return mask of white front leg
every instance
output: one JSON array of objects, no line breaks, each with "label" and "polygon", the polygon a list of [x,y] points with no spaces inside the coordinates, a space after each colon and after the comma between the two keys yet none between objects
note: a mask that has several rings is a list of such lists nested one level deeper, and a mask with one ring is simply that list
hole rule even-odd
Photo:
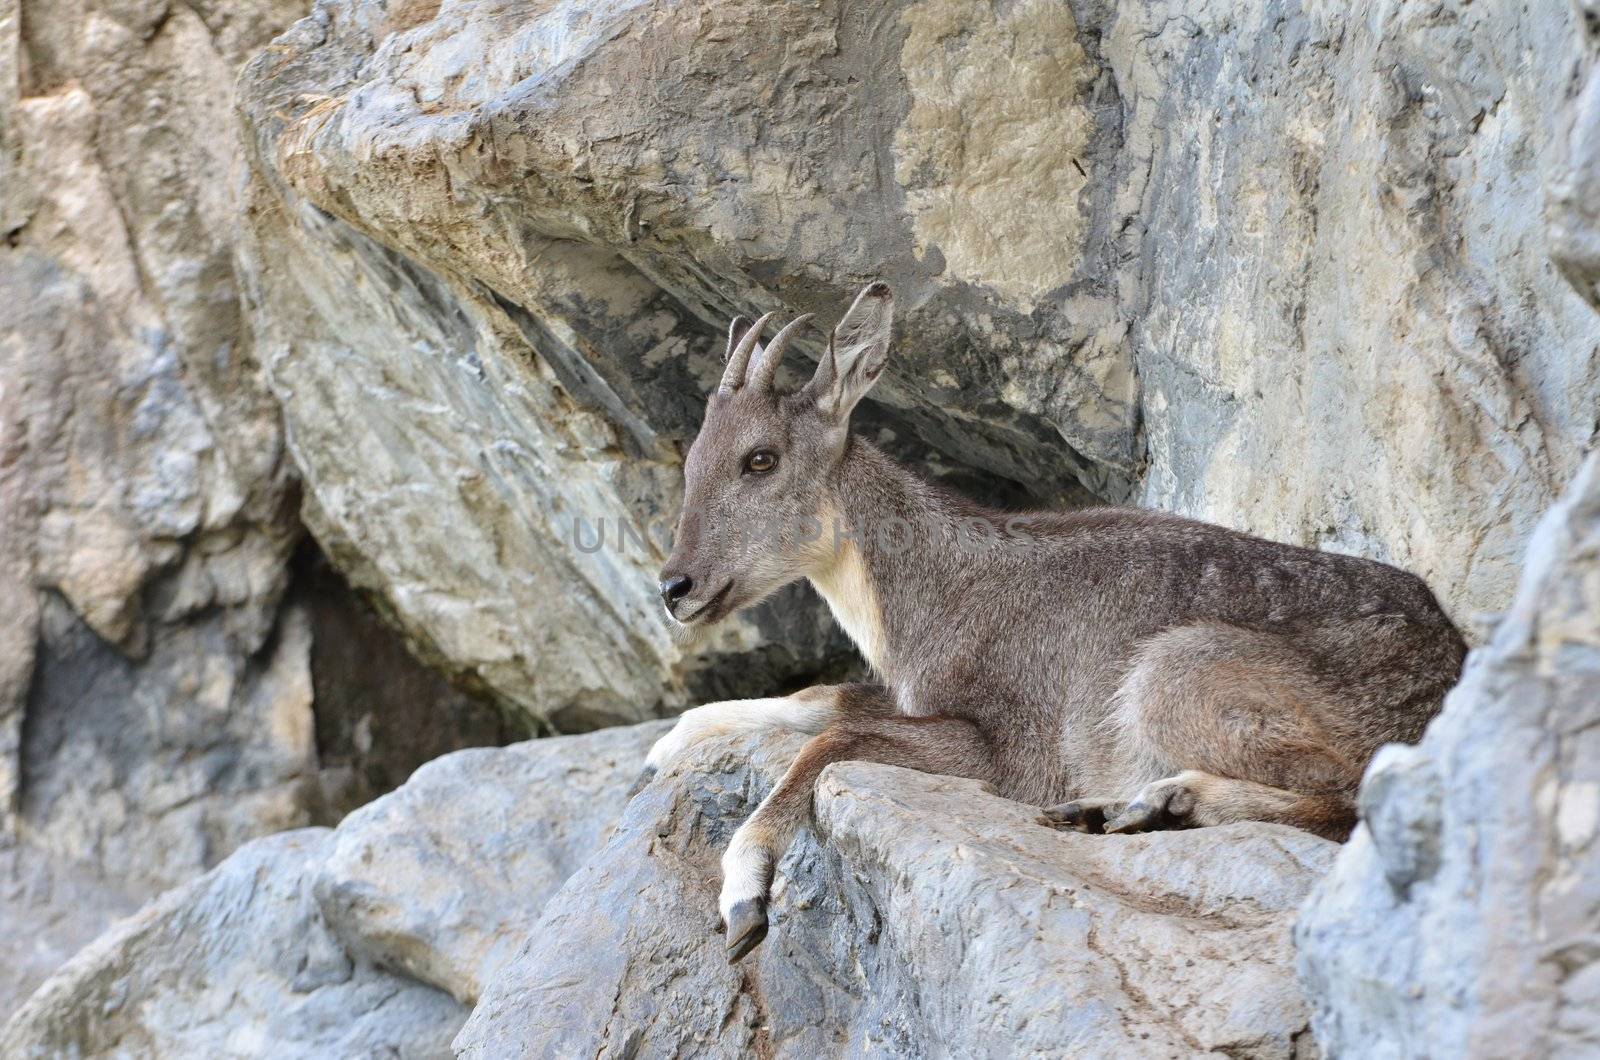
[{"label": "white front leg", "polygon": [[676,726],[653,745],[646,759],[646,769],[653,771],[660,770],[680,754],[700,741],[728,734],[773,731],[788,731],[812,734],[820,733],[837,715],[837,694],[832,688],[820,687],[805,690],[788,697],[725,701],[693,708],[681,715]]}]

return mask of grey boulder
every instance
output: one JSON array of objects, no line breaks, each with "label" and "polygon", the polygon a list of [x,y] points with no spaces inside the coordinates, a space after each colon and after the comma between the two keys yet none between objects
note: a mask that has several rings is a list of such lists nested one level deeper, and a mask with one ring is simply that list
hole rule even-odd
[{"label": "grey boulder", "polygon": [[408,784],[347,818],[337,829],[305,829],[251,842],[197,881],[172,890],[96,940],[45,982],[0,1032],[0,1056],[442,1057],[485,979],[527,934],[549,896],[600,841],[625,804],[629,785],[650,743],[664,728],[657,724],[448,755],[419,770]]},{"label": "grey boulder", "polygon": [[712,741],[676,764],[625,805],[629,783],[662,723],[446,756],[333,831],[306,830],[252,842],[202,879],[171,892],[93,944],[45,984],[0,1035],[0,1055],[80,1055],[442,1055],[451,1039],[461,1055],[858,1055],[999,1054],[1296,1056],[1307,1047],[1308,1010],[1290,974],[1289,930],[1295,907],[1332,858],[1333,844],[1278,826],[1244,825],[1193,833],[1123,837],[1062,835],[1037,823],[1034,809],[996,798],[971,783],[860,763],[832,767],[817,792],[817,836],[805,835],[783,864],[772,934],[752,958],[730,967],[715,927],[716,860],[727,838],[803,741],[798,737]]},{"label": "grey boulder", "polygon": [[335,832],[329,854],[317,870],[315,889],[324,916],[354,948],[375,961],[442,989],[468,1005],[475,1003],[487,977],[512,954],[538,916],[545,902],[599,847],[620,812],[650,744],[669,724],[648,723],[581,736],[552,738],[499,749],[472,749],[445,756],[419,769],[407,784],[346,818]]},{"label": "grey boulder", "polygon": [[800,738],[711,742],[659,778],[629,805],[612,838],[550,901],[520,952],[494,977],[455,1045],[460,1056],[924,1056],[933,1055],[1296,1056],[1309,1046],[1307,1006],[1292,979],[1289,934],[1296,906],[1333,858],[1335,844],[1276,825],[1241,825],[1196,832],[1112,838],[1058,833],[1038,824],[1036,810],[987,794],[975,783],[857,762],[832,766],[815,795],[816,835],[804,835],[781,865],[771,935],[739,965],[727,964],[715,907],[718,856],[725,842],[801,742]]},{"label": "grey boulder", "polygon": [[1302,976],[1316,1007],[1316,1035],[1332,1055],[1358,1057],[1574,1057],[1600,1054],[1600,669],[1600,455],[1591,457],[1565,497],[1538,526],[1518,596],[1418,747],[1388,747],[1371,765],[1362,792],[1363,823],[1307,907],[1297,931]]},{"label": "grey boulder", "polygon": [[83,950],[43,985],[0,1032],[0,1056],[32,1060],[65,1056],[172,1057],[389,1056],[419,1060],[448,1055],[447,1042],[467,1011],[446,994],[351,956],[323,919],[311,890],[312,872],[333,842],[326,829],[309,829],[272,836],[245,845],[215,870],[166,894]]}]

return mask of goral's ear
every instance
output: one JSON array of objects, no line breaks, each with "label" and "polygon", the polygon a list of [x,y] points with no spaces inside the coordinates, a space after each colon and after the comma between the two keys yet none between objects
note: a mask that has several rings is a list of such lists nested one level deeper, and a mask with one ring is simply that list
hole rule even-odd
[{"label": "goral's ear", "polygon": [[832,333],[828,348],[807,388],[823,414],[839,421],[847,419],[854,407],[876,382],[886,365],[893,313],[892,293],[887,283],[875,282],[862,290]]}]

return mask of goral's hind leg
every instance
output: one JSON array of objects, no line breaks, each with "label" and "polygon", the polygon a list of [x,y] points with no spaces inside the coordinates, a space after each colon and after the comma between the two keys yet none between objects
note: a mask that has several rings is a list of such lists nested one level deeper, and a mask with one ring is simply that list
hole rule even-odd
[{"label": "goral's hind leg", "polygon": [[1220,777],[1195,770],[1190,770],[1146,785],[1117,814],[1104,821],[1103,831],[1114,834],[1209,826],[1244,821],[1283,822],[1340,842],[1347,837],[1356,820],[1354,799],[1338,794],[1301,794],[1253,782]]},{"label": "goral's hind leg", "polygon": [[1361,727],[1365,707],[1330,685],[1309,664],[1300,645],[1289,637],[1214,623],[1199,623],[1165,631],[1144,641],[1117,692],[1112,718],[1119,755],[1128,763],[1129,788],[1045,810],[1044,823],[1087,831],[1128,832],[1193,827],[1247,820],[1282,822],[1333,838],[1344,839],[1355,821],[1354,796],[1372,739]]},{"label": "goral's hind leg", "polygon": [[1182,773],[1147,784],[1130,799],[1106,798],[1084,798],[1046,809],[1039,820],[1047,826],[1095,834],[1122,834],[1201,827],[1244,821],[1282,822],[1342,842],[1356,821],[1354,799],[1335,794],[1305,795],[1248,781],[1234,780],[1190,769]]}]

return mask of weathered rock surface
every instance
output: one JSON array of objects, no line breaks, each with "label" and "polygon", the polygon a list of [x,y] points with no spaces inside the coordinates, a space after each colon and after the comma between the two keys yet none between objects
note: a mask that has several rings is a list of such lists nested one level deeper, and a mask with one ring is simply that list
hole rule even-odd
[{"label": "weathered rock surface", "polygon": [[1061,835],[1036,823],[1034,812],[961,782],[877,766],[843,765],[826,774],[817,802],[822,843],[807,837],[784,863],[772,937],[746,965],[728,967],[715,926],[715,865],[721,846],[802,741],[711,743],[657,779],[623,811],[629,783],[661,723],[454,754],[424,768],[406,785],[328,830],[305,830],[251,843],[203,879],[172,892],[102,938],[53,977],[0,1034],[0,1054],[271,1055],[359,1055],[393,1045],[405,1056],[437,1056],[481,993],[483,999],[455,1047],[472,1056],[709,1055],[927,1054],[936,1044],[957,1055],[1014,1049],[1075,1054],[1297,1056],[1306,1046],[1307,1009],[1289,974],[1288,929],[1295,907],[1332,858],[1333,844],[1278,826],[1237,826],[1206,833],[1113,838]]},{"label": "weathered rock surface", "polygon": [[0,963],[0,1010],[7,1018],[43,982],[74,955],[99,937],[114,920],[139,910],[143,897],[128,893],[82,866],[67,864],[25,844],[12,841],[0,846],[0,938],[6,939],[6,960]]},{"label": "weathered rock surface", "polygon": [[1335,845],[1281,826],[1258,825],[1137,837],[1061,835],[1036,823],[1036,811],[985,793],[972,783],[861,763],[833,766],[824,776],[815,802],[819,839],[806,836],[783,862],[771,936],[743,965],[728,966],[716,925],[717,859],[726,840],[803,740],[713,743],[656,781],[629,805],[612,839],[552,899],[522,949],[490,985],[455,1045],[461,1056],[853,1055],[1298,1056],[1308,1046],[1307,1009],[1290,976],[1289,929],[1297,904],[1331,861]]},{"label": "weathered rock surface", "polygon": [[573,737],[554,738],[502,748],[461,751],[427,764],[400,789],[351,815],[337,829],[329,855],[317,873],[316,893],[324,915],[342,937],[370,959],[446,991],[468,1005],[476,1002],[485,981],[515,951],[550,896],[597,850],[621,811],[649,746],[668,726],[660,722]]},{"label": "weathered rock surface", "polygon": [[317,786],[306,616],[284,605],[290,557],[299,537],[276,413],[265,388],[252,382],[250,334],[231,277],[239,144],[229,88],[237,63],[301,13],[294,2],[211,5],[39,3],[0,2],[0,495],[0,859],[4,865],[4,919],[25,930],[0,992],[0,1007],[9,1011],[57,955],[104,929],[110,917],[209,867],[246,838],[307,822]]},{"label": "weathered rock surface", "polygon": [[323,919],[312,892],[313,872],[334,842],[326,828],[288,832],[249,843],[213,871],[166,894],[104,935],[57,972],[0,1031],[0,1054],[32,1060],[68,1056],[202,1057],[387,1056],[419,1060],[448,1055],[448,1041],[466,1011],[446,994],[398,976],[348,952]]},{"label": "weathered rock surface", "polygon": [[1419,746],[1387,748],[1369,770],[1362,796],[1364,822],[1307,908],[1298,930],[1302,972],[1316,1006],[1316,1037],[1333,1056],[1579,1057],[1600,1053],[1600,673],[1600,460],[1592,456],[1565,499],[1540,523],[1518,595]]},{"label": "weathered rock surface", "polygon": [[1459,621],[1506,606],[1528,534],[1571,476],[1596,434],[1596,316],[1559,281],[1542,224],[1544,175],[1563,153],[1561,100],[1571,78],[1578,13],[1565,4],[1466,3],[1297,5],[1262,3],[1133,5],[1143,16],[1116,26],[1107,50],[1134,57],[1122,90],[1134,117],[1125,126],[1124,165],[1151,175],[1140,187],[1139,309],[1130,325],[1142,382],[1149,469],[1140,495],[1153,506],[1182,510],[1275,537],[1368,554],[1426,576]]},{"label": "weathered rock surface", "polygon": [[[128,909],[215,864],[247,838],[327,819],[396,785],[419,763],[469,742],[500,742],[526,731],[421,667],[303,542],[294,469],[286,457],[279,412],[257,368],[252,328],[233,267],[243,155],[231,88],[239,64],[306,10],[301,0],[176,4],[160,0],[70,3],[0,1],[0,488],[0,919],[18,928],[18,957],[0,973],[0,1010],[8,1011],[47,971]],[[374,669],[346,668],[341,651]]]},{"label": "weathered rock surface", "polygon": [[[1301,975],[1314,1003],[1316,1036],[1328,1054],[1355,1057],[1573,1057],[1600,1054],[1600,735],[1600,456],[1591,455],[1563,498],[1541,521],[1529,545],[1518,592],[1419,746],[1385,748],[1369,770],[1362,792],[1363,823],[1306,909],[1297,930]],[[1584,62],[1569,83],[1562,133],[1549,174],[1547,220],[1552,258],[1583,300],[1600,309],[1600,172],[1596,166],[1600,126],[1600,8],[1582,3]]]},{"label": "weathered rock surface", "polygon": [[586,735],[459,752],[425,766],[407,785],[349,817],[335,830],[306,829],[249,843],[207,876],[170,892],[96,941],[51,978],[0,1033],[0,1055],[9,1057],[102,1056],[443,1056],[483,983],[527,934],[550,895],[601,842],[626,802],[628,789],[650,744],[665,728],[659,723]]}]

